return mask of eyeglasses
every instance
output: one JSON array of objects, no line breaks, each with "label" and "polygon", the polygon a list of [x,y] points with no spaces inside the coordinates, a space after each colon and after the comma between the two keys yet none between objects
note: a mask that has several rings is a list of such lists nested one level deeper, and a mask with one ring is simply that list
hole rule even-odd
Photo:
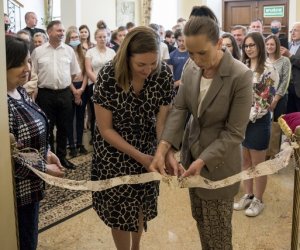
[{"label": "eyeglasses", "polygon": [[295,32],[299,32],[300,30],[294,29],[293,29],[289,32],[291,33]]},{"label": "eyeglasses", "polygon": [[254,43],[250,44],[244,44],[243,48],[244,46],[244,50],[245,49],[251,48],[250,49],[255,47],[257,45]]}]

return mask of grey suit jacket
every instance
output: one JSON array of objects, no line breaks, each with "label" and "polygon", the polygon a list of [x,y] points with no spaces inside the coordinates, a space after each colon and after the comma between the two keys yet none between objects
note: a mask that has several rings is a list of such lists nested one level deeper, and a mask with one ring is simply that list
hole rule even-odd
[{"label": "grey suit jacket", "polygon": [[296,52],[296,54],[291,56],[290,59],[290,61],[292,66],[291,75],[292,73],[292,78],[295,89],[296,94],[300,99],[300,47]]},{"label": "grey suit jacket", "polygon": [[[182,84],[174,101],[174,104],[168,116],[162,136],[162,139],[171,143],[174,148],[179,149],[182,141],[182,146],[181,159],[183,164],[187,169],[193,160],[199,158],[203,160],[206,164],[200,175],[214,181],[223,179],[241,171],[241,142],[243,141],[245,130],[249,120],[249,114],[252,101],[252,72],[243,64],[232,57],[230,53],[226,50],[222,59],[217,73],[214,77],[211,85],[202,102],[199,117],[197,113],[199,103],[198,98],[202,73],[201,69],[190,59],[186,64],[182,76]],[[239,183],[227,187],[213,190],[197,188],[196,192],[198,196],[204,199],[231,199],[238,191]],[[191,118],[184,132],[185,121],[188,111],[192,114]]]}]

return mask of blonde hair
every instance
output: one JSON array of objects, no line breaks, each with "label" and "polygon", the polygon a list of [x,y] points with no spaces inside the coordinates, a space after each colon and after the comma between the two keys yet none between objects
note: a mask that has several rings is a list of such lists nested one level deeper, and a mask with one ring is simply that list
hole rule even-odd
[{"label": "blonde hair", "polygon": [[155,72],[158,72],[161,66],[160,49],[160,39],[158,34],[152,29],[148,27],[142,26],[134,28],[126,35],[117,52],[117,53],[112,62],[115,70],[115,77],[117,82],[121,88],[127,92],[130,86],[130,82],[132,79],[132,73],[130,67],[130,58],[135,54],[140,54],[147,53],[151,52],[158,53],[159,57],[158,63]]},{"label": "blonde hair", "polygon": [[77,27],[75,26],[71,26],[67,29],[66,34],[65,43],[68,44],[70,43],[71,38],[70,38],[72,33],[77,33],[79,38],[79,33]]}]

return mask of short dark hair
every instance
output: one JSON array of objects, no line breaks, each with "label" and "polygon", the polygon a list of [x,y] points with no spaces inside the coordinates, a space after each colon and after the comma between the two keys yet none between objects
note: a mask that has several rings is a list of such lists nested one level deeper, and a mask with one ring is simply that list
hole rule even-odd
[{"label": "short dark hair", "polygon": [[159,32],[160,28],[158,24],[152,23],[150,23],[149,26],[151,28],[156,32]]},{"label": "short dark hair", "polygon": [[182,30],[181,29],[177,29],[174,33],[174,36],[176,40],[181,36],[183,36]]},{"label": "short dark hair", "polygon": [[53,26],[62,24],[60,20],[54,20],[50,22],[47,26],[47,33]]},{"label": "short dark hair", "polygon": [[173,35],[174,35],[173,31],[170,30],[166,30],[165,34],[165,38],[171,38],[172,36]]},{"label": "short dark hair", "polygon": [[23,63],[29,52],[29,48],[28,43],[27,43],[22,39],[14,36],[8,35],[5,36],[6,50],[6,69],[8,70],[12,68],[19,67]]},{"label": "short dark hair", "polygon": [[177,23],[183,22],[187,20],[181,17],[177,19]]},{"label": "short dark hair", "polygon": [[35,12],[29,11],[31,12],[26,12],[25,17],[24,15],[25,18],[25,22],[29,17],[31,15],[36,15]]},{"label": "short dark hair", "polygon": [[252,24],[253,22],[257,22],[257,21],[261,23],[262,27],[263,26],[263,22],[262,19],[258,18],[254,19],[249,23]]},{"label": "short dark hair", "polygon": [[238,30],[242,30],[245,36],[247,33],[247,28],[245,26],[241,25],[236,25],[232,27],[231,30],[232,31]]},{"label": "short dark hair", "polygon": [[184,35],[187,36],[202,35],[206,34],[208,38],[213,44],[217,44],[218,40],[219,40],[220,30],[218,24],[211,18],[207,16],[192,16],[188,21],[185,26],[184,29]]},{"label": "short dark hair", "polygon": [[127,30],[135,27],[135,24],[132,22],[127,22],[126,24],[126,28]]}]

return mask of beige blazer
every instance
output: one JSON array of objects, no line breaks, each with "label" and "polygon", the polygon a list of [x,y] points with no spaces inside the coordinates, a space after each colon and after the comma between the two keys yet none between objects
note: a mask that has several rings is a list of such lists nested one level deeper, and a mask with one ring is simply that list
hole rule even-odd
[{"label": "beige blazer", "polygon": [[[235,60],[226,49],[217,73],[214,77],[210,87],[202,101],[199,117],[197,113],[199,103],[198,100],[202,70],[190,59],[186,64],[182,76],[182,84],[174,101],[174,104],[168,116],[162,138],[172,144],[174,148],[179,149],[182,142],[181,160],[183,164],[187,169],[193,160],[199,158],[203,160],[206,164],[200,175],[214,181],[223,179],[241,171],[241,142],[243,141],[245,130],[249,120],[249,114],[252,101],[252,72],[243,64],[239,61]],[[196,191],[199,197],[206,199],[231,199],[238,192],[239,186],[239,182],[228,187],[212,190],[197,188]],[[192,114],[191,118],[185,130],[185,123],[188,112]]]}]

